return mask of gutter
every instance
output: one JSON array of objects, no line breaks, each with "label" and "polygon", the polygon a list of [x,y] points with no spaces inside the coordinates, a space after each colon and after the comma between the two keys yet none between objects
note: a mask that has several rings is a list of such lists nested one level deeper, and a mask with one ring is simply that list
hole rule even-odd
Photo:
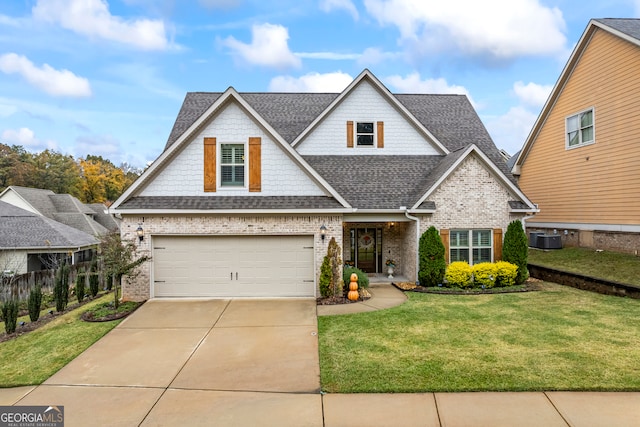
[{"label": "gutter", "polygon": [[409,215],[409,211],[406,207],[402,207],[399,209],[404,209],[404,214],[408,219],[416,222],[416,246],[415,261],[416,283],[418,282],[419,264],[419,251],[420,229],[420,219],[417,217]]}]

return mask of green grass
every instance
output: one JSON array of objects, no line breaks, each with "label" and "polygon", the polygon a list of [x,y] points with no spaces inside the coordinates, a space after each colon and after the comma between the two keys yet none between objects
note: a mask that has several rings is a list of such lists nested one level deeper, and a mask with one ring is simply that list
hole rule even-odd
[{"label": "green grass", "polygon": [[113,294],[108,294],[85,305],[78,309],[62,315],[49,323],[36,330],[6,342],[0,343],[0,359],[2,363],[0,371],[0,387],[9,387],[40,384],[76,357],[117,325],[119,321],[92,323],[80,320],[80,315],[86,310],[93,306],[113,299]]},{"label": "green grass", "polygon": [[558,250],[552,250],[546,251],[530,249],[528,259],[529,263],[545,266],[556,269],[614,281],[622,283],[640,286],[640,257],[632,255],[608,251],[597,252],[593,249],[568,247]]},{"label": "green grass", "polygon": [[322,389],[334,393],[382,392],[532,391],[561,390],[640,391],[640,300],[607,296],[543,282],[544,290],[535,292],[468,296],[409,293],[406,304],[387,310],[343,316],[325,316],[318,319]]}]

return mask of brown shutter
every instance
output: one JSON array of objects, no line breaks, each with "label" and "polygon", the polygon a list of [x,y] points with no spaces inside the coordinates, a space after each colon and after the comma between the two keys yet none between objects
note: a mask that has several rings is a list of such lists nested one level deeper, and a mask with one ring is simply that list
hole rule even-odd
[{"label": "brown shutter", "polygon": [[446,264],[449,264],[450,260],[450,243],[449,245],[450,240],[450,236],[449,229],[441,229],[440,232],[440,236],[445,249],[445,260]]},{"label": "brown shutter", "polygon": [[384,122],[379,121],[378,123],[377,121],[377,148],[384,148]]},{"label": "brown shutter", "polygon": [[498,228],[493,230],[493,244],[494,258],[494,262],[501,261],[502,259],[502,247],[503,243],[502,236],[502,229]]},{"label": "brown shutter", "polygon": [[261,192],[261,137],[249,137],[249,192]]},{"label": "brown shutter", "polygon": [[347,147],[349,148],[353,148],[354,146],[354,122],[352,121],[347,121]]},{"label": "brown shutter", "polygon": [[216,192],[216,138],[210,137],[204,137],[204,192]]}]

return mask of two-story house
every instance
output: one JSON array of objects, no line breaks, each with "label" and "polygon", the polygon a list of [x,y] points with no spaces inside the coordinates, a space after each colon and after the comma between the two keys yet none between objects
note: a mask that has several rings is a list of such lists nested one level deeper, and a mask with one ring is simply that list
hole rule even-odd
[{"label": "two-story house", "polygon": [[590,21],[570,57],[515,162],[513,173],[519,176],[519,185],[528,196],[538,204],[541,212],[527,222],[528,229],[560,234],[566,245],[591,247],[637,253],[640,249],[640,147],[637,142],[640,137],[640,38],[640,19],[595,19]]},{"label": "two-story house", "polygon": [[501,258],[503,235],[509,222],[535,212],[536,208],[521,191],[466,96],[392,94],[369,70],[365,70],[341,93],[239,93],[231,87],[222,93],[187,93],[163,153],[110,209],[122,218],[122,237],[137,240],[140,252],[152,255],[136,278],[123,283],[124,298],[141,300],[156,297],[316,296],[320,267],[330,239],[334,237],[343,251],[342,258],[371,274],[384,273],[387,259],[396,261],[396,272],[414,282],[417,278],[419,237],[430,225],[437,227],[447,248],[447,260],[493,261]]}]

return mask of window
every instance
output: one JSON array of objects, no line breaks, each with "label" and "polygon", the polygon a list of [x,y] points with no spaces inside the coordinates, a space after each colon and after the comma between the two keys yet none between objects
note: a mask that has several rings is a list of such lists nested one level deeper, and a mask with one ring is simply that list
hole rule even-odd
[{"label": "window", "polygon": [[244,144],[221,144],[221,160],[220,164],[221,170],[221,179],[220,184],[224,187],[241,187],[245,185],[244,179],[245,173],[245,167]]},{"label": "window", "polygon": [[358,146],[374,146],[374,122],[357,122],[356,131],[356,140]]},{"label": "window", "polygon": [[450,261],[465,261],[472,265],[482,262],[492,262],[492,230],[452,230],[450,233]]},{"label": "window", "polygon": [[566,147],[569,148],[594,143],[594,113],[593,108],[590,109],[569,117],[566,120]]}]

